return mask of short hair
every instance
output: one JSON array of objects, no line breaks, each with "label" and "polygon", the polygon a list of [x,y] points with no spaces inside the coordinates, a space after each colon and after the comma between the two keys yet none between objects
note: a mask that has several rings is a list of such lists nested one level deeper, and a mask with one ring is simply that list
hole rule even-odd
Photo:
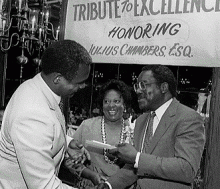
[{"label": "short hair", "polygon": [[114,90],[120,93],[124,101],[125,106],[127,111],[130,111],[131,107],[132,95],[131,90],[123,81],[114,79],[112,79],[110,80],[101,86],[100,91],[99,89],[99,94],[97,102],[102,114],[103,114],[103,100],[108,90]]},{"label": "short hair", "polygon": [[72,40],[60,40],[62,41],[53,42],[44,52],[42,56],[42,72],[43,72],[47,75],[51,73],[56,72],[62,74],[66,79],[70,81],[77,76],[77,72],[79,68],[79,64],[87,64],[87,65],[91,64],[92,60],[92,59],[88,52],[83,46],[76,42]]},{"label": "short hair", "polygon": [[173,73],[167,66],[161,65],[147,65],[143,67],[142,70],[143,71],[151,70],[155,79],[159,83],[167,82],[169,86],[169,90],[173,97],[176,97],[177,95],[177,83],[175,77]]}]

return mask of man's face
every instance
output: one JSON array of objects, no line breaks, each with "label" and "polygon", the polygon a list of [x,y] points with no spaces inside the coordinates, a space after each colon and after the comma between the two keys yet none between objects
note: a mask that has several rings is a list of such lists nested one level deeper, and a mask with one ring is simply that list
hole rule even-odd
[{"label": "man's face", "polygon": [[69,96],[69,97],[73,96],[75,92],[76,92],[80,89],[85,88],[85,81],[88,77],[90,72],[90,65],[80,64],[79,67],[79,71],[78,69],[77,75],[71,82],[67,80],[63,77],[62,78],[60,82],[59,89],[60,96],[65,97]]},{"label": "man's face", "polygon": [[160,88],[160,85],[153,76],[153,75],[152,71],[148,70],[146,71],[142,71],[139,76],[138,78],[138,82],[136,83],[142,82],[144,83],[145,89],[143,90],[139,88],[138,88],[136,92],[138,97],[139,108],[145,111],[151,110],[150,111],[156,110],[162,103],[163,99],[163,95]]}]

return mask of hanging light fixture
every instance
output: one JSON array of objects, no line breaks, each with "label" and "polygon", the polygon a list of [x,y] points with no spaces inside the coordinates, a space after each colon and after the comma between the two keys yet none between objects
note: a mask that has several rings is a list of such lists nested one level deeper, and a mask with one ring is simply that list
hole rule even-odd
[{"label": "hanging light fixture", "polygon": [[[59,40],[59,26],[55,32],[53,25],[50,21],[50,7],[51,1],[43,0],[35,0],[33,5],[32,0],[0,0],[0,45],[1,51],[6,53],[12,47],[17,46],[21,46],[21,55],[17,57],[18,62],[20,65],[20,79],[22,79],[22,70],[24,65],[28,63],[28,57],[24,56],[26,51],[33,58],[33,62],[38,66],[38,71],[41,64],[41,55],[45,48],[53,42]],[[60,0],[55,2],[61,2]]]}]

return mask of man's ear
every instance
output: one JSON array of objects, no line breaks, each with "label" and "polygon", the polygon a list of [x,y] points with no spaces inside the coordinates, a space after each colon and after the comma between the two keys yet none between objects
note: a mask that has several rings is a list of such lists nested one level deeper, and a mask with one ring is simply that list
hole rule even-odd
[{"label": "man's ear", "polygon": [[58,84],[59,83],[61,78],[61,74],[58,73],[53,76],[53,80],[54,84]]},{"label": "man's ear", "polygon": [[58,84],[60,80],[60,77],[58,75],[55,79],[54,77],[53,83],[54,81],[54,84]]},{"label": "man's ear", "polygon": [[161,92],[164,94],[165,93],[169,90],[169,84],[167,82],[163,82],[160,87],[161,88]]}]

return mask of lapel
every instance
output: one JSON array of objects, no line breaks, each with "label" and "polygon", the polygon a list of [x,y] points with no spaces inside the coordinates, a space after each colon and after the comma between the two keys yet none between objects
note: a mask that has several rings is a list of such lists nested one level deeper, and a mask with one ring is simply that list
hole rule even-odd
[{"label": "lapel", "polygon": [[136,149],[140,152],[142,145],[142,141],[143,143],[145,133],[147,129],[147,125],[149,118],[150,114],[148,113],[143,113],[138,119],[138,121],[136,121],[135,129],[136,131],[134,132],[135,134],[134,142]]},{"label": "lapel", "polygon": [[59,121],[61,125],[62,129],[65,139],[65,150],[67,146],[66,135],[66,128],[64,115],[63,115],[59,106],[56,100],[49,89],[46,85],[46,83],[43,83],[42,80],[40,73],[38,73],[33,79],[35,84],[36,84],[43,94],[46,100],[49,107],[52,111],[55,111],[56,116]]},{"label": "lapel", "polygon": [[177,108],[179,104],[175,97],[174,99],[163,115],[154,134],[149,147],[146,152],[147,153],[152,153],[152,152],[155,148],[161,138],[166,132],[169,127],[170,127],[172,122],[174,121],[176,113]]},{"label": "lapel", "polygon": [[61,110],[58,104],[54,104],[55,108],[51,106],[50,107],[51,110],[55,111],[56,115],[56,116],[58,119],[62,127],[62,129],[65,135],[66,135],[66,129],[65,122],[65,118],[62,112],[61,111]]}]

